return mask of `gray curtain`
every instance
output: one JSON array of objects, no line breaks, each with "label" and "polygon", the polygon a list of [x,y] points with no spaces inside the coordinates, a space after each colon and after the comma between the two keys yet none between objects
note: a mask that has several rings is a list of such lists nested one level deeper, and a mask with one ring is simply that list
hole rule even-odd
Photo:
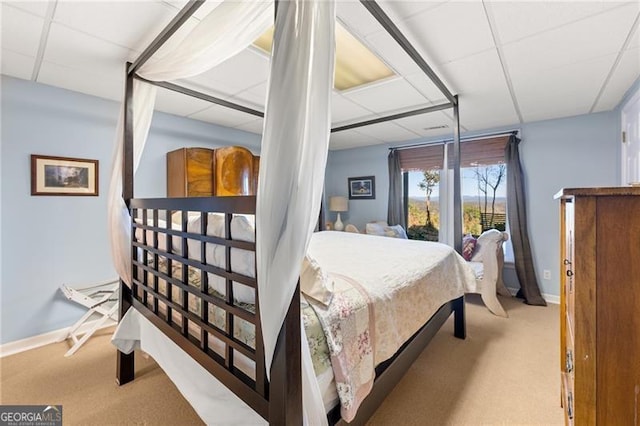
[{"label": "gray curtain", "polygon": [[400,225],[406,230],[406,224],[404,214],[402,180],[402,170],[400,164],[400,159],[396,150],[391,150],[388,157],[389,177],[389,191],[388,210],[387,223],[390,225]]},{"label": "gray curtain", "polygon": [[527,304],[534,305],[546,306],[546,301],[542,298],[536,277],[528,233],[528,227],[526,213],[526,201],[523,174],[519,156],[519,139],[512,133],[505,149],[505,161],[507,165],[507,210],[515,261],[516,272],[521,288],[518,296],[522,296]]}]

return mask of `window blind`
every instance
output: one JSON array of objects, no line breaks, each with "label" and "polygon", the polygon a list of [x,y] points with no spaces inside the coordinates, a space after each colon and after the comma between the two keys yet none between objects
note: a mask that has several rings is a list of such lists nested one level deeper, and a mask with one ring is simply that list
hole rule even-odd
[{"label": "window blind", "polygon": [[[510,135],[503,135],[494,137],[462,141],[460,145],[461,168],[472,167],[478,165],[489,165],[493,164],[504,163],[505,148]],[[444,144],[435,144],[398,150],[400,160],[400,164],[403,171],[420,170],[429,170],[442,169],[444,157]],[[449,144],[448,157],[448,163],[451,168],[453,160],[452,150],[453,142],[446,142]]]}]

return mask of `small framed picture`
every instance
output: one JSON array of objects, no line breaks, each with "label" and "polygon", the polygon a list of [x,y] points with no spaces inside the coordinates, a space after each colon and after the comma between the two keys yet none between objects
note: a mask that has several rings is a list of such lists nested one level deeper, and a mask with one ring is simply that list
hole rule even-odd
[{"label": "small framed picture", "polygon": [[98,175],[98,160],[58,157],[38,155],[31,155],[31,195],[57,195],[80,196],[99,196]]},{"label": "small framed picture", "polygon": [[375,199],[375,176],[367,176],[365,177],[358,177],[348,178],[348,183],[349,199]]}]

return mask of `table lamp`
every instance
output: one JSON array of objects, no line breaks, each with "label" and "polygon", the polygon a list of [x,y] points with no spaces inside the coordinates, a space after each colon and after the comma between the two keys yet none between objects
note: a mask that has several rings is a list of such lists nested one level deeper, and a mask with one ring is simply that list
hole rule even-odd
[{"label": "table lamp", "polygon": [[337,231],[344,231],[344,225],[341,220],[340,212],[344,212],[348,211],[348,201],[346,197],[340,196],[331,196],[329,203],[329,210],[337,213],[337,218],[333,228]]}]

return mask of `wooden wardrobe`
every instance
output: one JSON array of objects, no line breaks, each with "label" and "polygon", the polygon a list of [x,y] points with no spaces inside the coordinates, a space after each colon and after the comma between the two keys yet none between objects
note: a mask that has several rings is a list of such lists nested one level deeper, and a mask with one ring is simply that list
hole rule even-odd
[{"label": "wooden wardrobe", "polygon": [[560,231],[561,261],[561,344],[562,403],[565,413],[565,423],[569,425],[640,425],[640,188],[619,187],[615,188],[596,188],[564,189],[556,196],[561,202]]},{"label": "wooden wardrobe", "polygon": [[259,157],[253,155],[247,148],[236,146],[231,146],[213,149],[203,148],[183,148],[167,153],[167,197],[192,197],[215,196],[248,195],[255,195],[257,191],[259,164]]}]

